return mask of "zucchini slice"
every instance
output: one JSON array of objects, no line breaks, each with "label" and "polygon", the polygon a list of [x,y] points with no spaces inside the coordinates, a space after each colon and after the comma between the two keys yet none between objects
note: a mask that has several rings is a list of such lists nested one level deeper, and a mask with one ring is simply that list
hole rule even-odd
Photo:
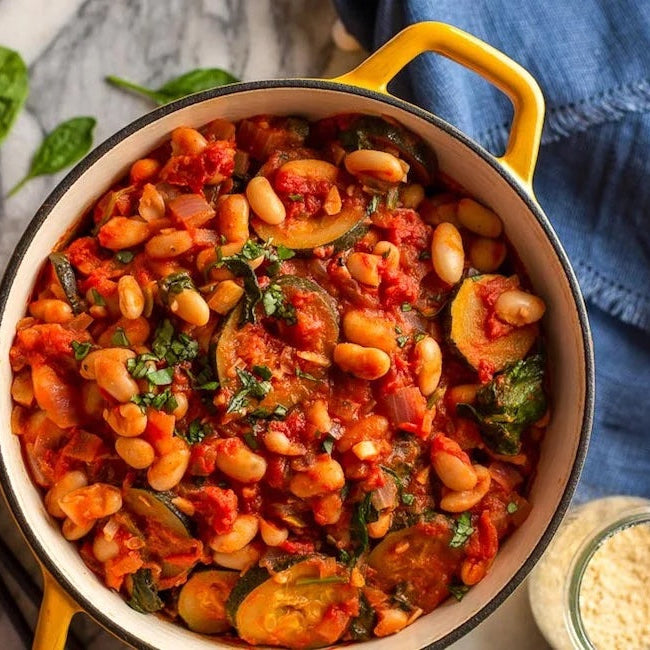
[{"label": "zucchini slice", "polygon": [[153,582],[151,569],[140,569],[130,577],[130,598],[126,603],[133,609],[141,613],[150,613],[158,611],[163,608],[164,604],[158,595],[158,591]]},{"label": "zucchini slice", "polygon": [[181,589],[178,600],[178,613],[192,631],[205,634],[219,634],[227,631],[231,626],[226,613],[226,602],[239,576],[237,572],[218,570],[208,570],[194,573]]},{"label": "zucchini slice", "polygon": [[145,518],[153,520],[172,531],[178,536],[187,538],[191,537],[191,520],[172,504],[176,495],[171,492],[155,492],[145,489],[131,487],[124,490],[123,495],[123,502],[128,509],[135,514]]},{"label": "zucchini slice", "polygon": [[72,308],[74,314],[77,315],[85,311],[87,307],[86,303],[81,297],[78,291],[76,276],[71,264],[67,257],[64,253],[58,252],[49,254],[49,259],[54,269],[60,284]]},{"label": "zucchini slice", "polygon": [[[294,276],[282,276],[274,283],[280,286],[287,301],[292,302],[292,297],[299,293],[302,297],[297,319],[306,318],[310,323],[318,325],[309,339],[309,351],[327,359],[331,358],[339,337],[339,316],[334,302],[330,295],[310,280]],[[280,358],[277,350],[292,345],[278,338],[283,335],[281,327],[278,333],[268,333],[255,337],[257,347],[255,351],[256,365],[264,365],[273,373],[283,374],[280,382],[271,381],[273,387],[256,408],[272,414],[277,407],[290,408],[303,400],[313,391],[315,384],[325,376],[327,368],[319,366],[309,372],[307,377],[299,374],[287,374],[282,365],[286,363],[286,357]],[[246,345],[250,345],[251,334],[255,328],[263,328],[263,324],[249,324],[239,327],[242,304],[232,311],[220,333],[215,352],[215,365],[221,388],[232,388],[236,393],[239,383],[235,369],[241,366],[241,352]],[[262,305],[257,305],[256,312],[259,321],[264,313]],[[285,327],[290,337],[292,327]]]},{"label": "zucchini slice", "polygon": [[298,251],[309,251],[320,246],[333,245],[336,251],[351,247],[368,229],[363,225],[366,218],[365,209],[361,206],[347,204],[337,215],[318,214],[307,218],[291,218],[278,225],[269,225],[255,217],[251,221],[252,226],[260,238],[266,241],[272,240],[274,245],[282,245]]},{"label": "zucchini slice", "polygon": [[414,608],[418,607],[427,612],[431,611],[449,595],[448,587],[458,570],[464,554],[463,550],[449,547],[452,536],[452,525],[443,517],[439,517],[434,522],[421,524],[390,533],[374,548],[368,558],[368,565],[377,571],[371,583],[389,594],[399,585],[406,590],[409,602]]},{"label": "zucchini slice", "polygon": [[[244,574],[232,592],[227,606],[229,615],[241,638],[249,644],[259,645],[284,646],[290,648],[317,648],[335,643],[347,629],[351,617],[343,612],[358,604],[359,590],[349,584],[348,570],[337,565],[335,573],[326,577],[320,577],[324,560],[317,557],[300,562],[280,573],[281,581],[275,576],[263,580],[263,574],[257,568]],[[332,610],[338,606],[337,616],[332,616]]]},{"label": "zucchini slice", "polygon": [[411,170],[418,180],[425,185],[429,185],[437,167],[437,158],[433,150],[414,134],[410,132],[400,125],[386,120],[378,116],[364,115],[353,121],[349,128],[341,132],[340,139],[344,147],[349,150],[354,150],[364,146],[367,148],[367,142],[381,149],[386,148],[394,148],[398,150],[401,156],[410,166]]},{"label": "zucchini slice", "polygon": [[508,365],[524,358],[531,348],[538,335],[538,324],[532,324],[514,329],[502,336],[491,338],[485,333],[485,323],[488,316],[488,309],[479,293],[482,286],[502,278],[507,289],[508,277],[490,274],[465,278],[450,304],[449,341],[453,347],[473,368],[478,369],[481,362],[489,364],[495,373]]}]

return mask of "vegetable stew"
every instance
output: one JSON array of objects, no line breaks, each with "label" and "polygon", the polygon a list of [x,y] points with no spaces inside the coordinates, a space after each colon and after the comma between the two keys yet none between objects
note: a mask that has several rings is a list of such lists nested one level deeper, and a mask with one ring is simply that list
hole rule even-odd
[{"label": "vegetable stew", "polygon": [[96,575],[140,613],[156,612],[202,634],[237,636],[247,643],[306,648],[394,634],[450,597],[458,600],[487,574],[504,539],[525,520],[531,507],[526,497],[549,413],[540,322],[546,306],[530,289],[523,265],[506,240],[501,219],[437,170],[435,152],[400,125],[378,116],[344,114],[311,123],[298,117],[255,116],[234,124],[218,118],[202,128],[177,127],[168,142],[131,166],[130,173],[98,201],[69,242],[51,254],[38,277],[27,314],[19,323],[9,359],[14,370],[12,429],[21,440],[25,461],[50,513]]}]

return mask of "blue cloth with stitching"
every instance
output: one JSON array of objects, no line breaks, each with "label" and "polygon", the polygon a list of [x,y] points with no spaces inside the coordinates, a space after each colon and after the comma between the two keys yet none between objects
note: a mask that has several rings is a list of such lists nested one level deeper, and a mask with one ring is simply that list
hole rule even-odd
[{"label": "blue cloth with stitching", "polygon": [[[577,498],[583,500],[605,494],[626,493],[650,497],[650,4],[647,0],[519,0],[335,0],[345,26],[370,50],[376,49],[406,25],[425,20],[443,21],[468,31],[502,51],[529,70],[541,86],[548,107],[534,184],[538,200],[556,229],[570,257],[588,305],[595,346],[597,377],[596,419],[585,469],[580,482]],[[391,91],[441,116],[497,155],[504,151],[512,110],[504,95],[474,74],[440,56],[425,54],[410,64],[391,87]]]}]

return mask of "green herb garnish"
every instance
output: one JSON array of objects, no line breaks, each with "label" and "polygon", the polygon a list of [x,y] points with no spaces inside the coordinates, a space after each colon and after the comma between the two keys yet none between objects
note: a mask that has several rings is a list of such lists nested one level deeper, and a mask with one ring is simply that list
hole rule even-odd
[{"label": "green herb garnish", "polygon": [[91,293],[93,300],[94,305],[99,306],[104,306],[106,305],[105,301],[103,297],[97,290],[98,289],[92,288]]},{"label": "green herb garnish", "polygon": [[131,262],[134,258],[134,253],[128,250],[123,250],[116,253],[115,257],[117,261],[123,264],[127,264]]},{"label": "green herb garnish", "polygon": [[302,194],[289,194],[288,197],[292,202],[296,202],[303,201],[304,198]]},{"label": "green herb garnish", "polygon": [[198,444],[208,435],[213,432],[210,424],[201,422],[200,418],[196,418],[190,422],[186,431],[178,435],[186,440],[190,444]]},{"label": "green herb garnish", "polygon": [[158,394],[150,392],[137,394],[132,397],[131,401],[139,406],[143,412],[147,407],[151,407],[157,410],[163,410],[169,413],[173,412],[178,407],[178,403],[175,397],[169,388],[168,388]]},{"label": "green herb garnish", "polygon": [[240,390],[233,395],[227,408],[226,413],[231,413],[241,411],[248,405],[250,397],[260,400],[264,398],[270,392],[271,388],[270,382],[265,380],[261,381],[257,379],[254,375],[244,370],[237,368],[236,372],[241,384]]},{"label": "green herb garnish", "polygon": [[113,345],[126,347],[130,346],[130,343],[124,329],[121,327],[117,327],[114,333],[111,338],[111,341]]},{"label": "green herb garnish", "polygon": [[472,526],[470,513],[466,512],[460,515],[454,524],[455,527],[453,536],[449,544],[450,548],[460,548],[465,544],[474,531]]},{"label": "green herb garnish", "polygon": [[295,308],[291,303],[287,301],[281,288],[278,284],[272,284],[263,292],[262,302],[266,316],[274,316],[283,320],[290,326],[297,325],[297,313]]},{"label": "green herb garnish", "polygon": [[513,514],[518,511],[519,507],[516,502],[509,502],[506,507],[507,513],[509,514]]},{"label": "green herb garnish", "polygon": [[80,361],[86,357],[90,351],[93,343],[85,342],[81,343],[76,341],[72,341],[71,345],[74,355],[75,360]]}]

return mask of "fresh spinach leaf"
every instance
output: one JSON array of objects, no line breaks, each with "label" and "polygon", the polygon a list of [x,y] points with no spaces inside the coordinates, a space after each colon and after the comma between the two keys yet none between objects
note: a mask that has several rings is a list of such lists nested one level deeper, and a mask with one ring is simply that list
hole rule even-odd
[{"label": "fresh spinach leaf", "polygon": [[132,589],[131,598],[127,602],[128,605],[137,611],[143,613],[151,613],[160,610],[164,605],[163,601],[159,597],[157,589],[153,583],[152,577],[152,573],[150,569],[139,569],[132,577]]},{"label": "fresh spinach leaf", "polygon": [[0,144],[8,134],[28,95],[28,70],[20,54],[10,49],[0,46]]},{"label": "fresh spinach leaf", "polygon": [[351,524],[353,534],[352,538],[358,541],[352,557],[355,562],[369,547],[369,536],[367,528],[367,524],[378,520],[379,514],[371,502],[371,493],[367,493],[363,499],[357,503],[353,513]]},{"label": "fresh spinach leaf", "polygon": [[167,82],[157,89],[151,89],[113,75],[107,76],[106,81],[114,86],[130,90],[148,97],[160,106],[175,100],[197,92],[240,81],[230,73],[218,68],[199,68],[186,73]]},{"label": "fresh spinach leaf", "polygon": [[92,133],[96,123],[95,119],[91,117],[76,117],[62,123],[47,135],[33,157],[27,175],[8,193],[9,197],[19,191],[29,180],[42,175],[54,174],[79,160],[91,149],[93,139]]},{"label": "fresh spinach leaf", "polygon": [[542,417],[548,406],[543,386],[544,372],[544,358],[540,355],[535,355],[509,366],[478,391],[474,405],[463,403],[457,405],[457,412],[460,416],[470,418],[478,424],[485,442],[494,452],[509,455],[516,455],[521,450],[521,435],[526,428]]}]

